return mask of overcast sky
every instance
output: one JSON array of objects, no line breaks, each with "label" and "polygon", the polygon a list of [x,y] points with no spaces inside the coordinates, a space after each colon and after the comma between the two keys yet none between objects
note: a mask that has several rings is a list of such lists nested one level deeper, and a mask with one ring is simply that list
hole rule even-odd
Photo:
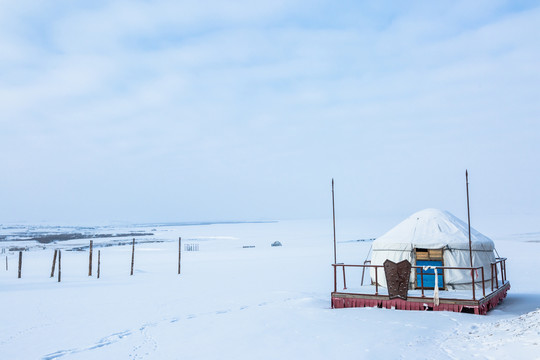
[{"label": "overcast sky", "polygon": [[331,177],[335,177],[337,216],[406,215],[427,207],[446,209],[461,217],[466,216],[465,169],[469,169],[472,213],[540,215],[540,8],[537,1],[438,1],[434,2],[332,1],[52,1],[0,1],[0,222],[39,221],[59,222],[237,220],[316,218],[331,217]]}]

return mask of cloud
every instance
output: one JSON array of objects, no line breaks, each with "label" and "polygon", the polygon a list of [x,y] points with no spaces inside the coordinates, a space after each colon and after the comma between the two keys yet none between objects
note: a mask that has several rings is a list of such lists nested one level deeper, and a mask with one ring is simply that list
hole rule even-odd
[{"label": "cloud", "polygon": [[[342,202],[346,212],[411,212],[421,207],[460,207],[461,177],[465,167],[475,167],[483,180],[498,174],[489,189],[503,189],[502,201],[483,193],[485,208],[503,212],[509,203],[514,210],[540,211],[526,196],[538,199],[526,159],[539,152],[537,120],[540,110],[536,97],[540,83],[538,65],[540,50],[534,35],[540,12],[534,3],[482,2],[407,3],[396,6],[378,3],[246,2],[225,3],[114,1],[81,5],[66,3],[21,5],[0,2],[0,46],[5,49],[0,56],[0,159],[7,175],[0,179],[1,195],[16,213],[0,212],[0,219],[63,218],[147,219],[269,218],[324,216],[327,180],[334,175],[351,196]],[[509,188],[504,168],[521,175],[519,189]],[[86,213],[77,208],[74,198],[86,204]],[[132,199],[145,200],[147,210]],[[177,207],[175,199],[182,199],[183,207]]]}]

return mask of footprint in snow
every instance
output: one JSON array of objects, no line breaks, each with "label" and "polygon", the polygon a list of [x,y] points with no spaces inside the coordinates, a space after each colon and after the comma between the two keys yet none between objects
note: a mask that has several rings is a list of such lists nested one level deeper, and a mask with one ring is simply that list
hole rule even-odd
[{"label": "footprint in snow", "polygon": [[64,356],[83,352],[92,350],[107,346],[113,344],[130,335],[131,335],[131,331],[124,331],[122,332],[115,333],[101,339],[93,345],[83,348],[77,348],[73,349],[61,350],[46,355],[42,357],[42,360],[52,360],[57,359]]}]

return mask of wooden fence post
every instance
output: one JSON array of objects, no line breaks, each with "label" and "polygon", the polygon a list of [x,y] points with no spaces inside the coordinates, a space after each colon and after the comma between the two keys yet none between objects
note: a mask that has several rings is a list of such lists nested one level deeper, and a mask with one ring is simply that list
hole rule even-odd
[{"label": "wooden fence post", "polygon": [[97,277],[99,280],[100,276],[100,250],[98,250],[98,260],[97,273]]},{"label": "wooden fence post", "polygon": [[61,250],[58,250],[58,282],[61,282]]},{"label": "wooden fence post", "polygon": [[131,271],[130,275],[133,275],[134,261],[135,242],[135,238],[133,238],[132,246],[132,250],[131,267]]},{"label": "wooden fence post", "polygon": [[22,262],[22,251],[19,251],[19,255],[18,270],[18,278],[21,278]]},{"label": "wooden fence post", "polygon": [[54,277],[54,274],[56,262],[57,254],[58,250],[55,249],[54,253],[52,266],[50,278]]},{"label": "wooden fence post", "polygon": [[178,267],[178,274],[182,273],[181,272],[181,237],[179,237],[179,250]]},{"label": "wooden fence post", "polygon": [[93,244],[93,240],[90,240],[89,255],[89,271],[88,276],[92,276],[92,262]]}]

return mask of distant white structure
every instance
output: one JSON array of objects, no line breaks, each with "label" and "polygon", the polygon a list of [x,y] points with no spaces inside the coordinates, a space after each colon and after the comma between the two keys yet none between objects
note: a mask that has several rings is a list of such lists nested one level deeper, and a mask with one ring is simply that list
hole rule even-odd
[{"label": "distant white structure", "polygon": [[184,244],[184,250],[187,251],[199,251],[199,244],[195,243],[190,243],[188,244]]},{"label": "distant white structure", "polygon": [[[413,265],[424,267],[422,278],[418,270],[413,269],[410,274],[409,289],[420,288],[422,280],[425,288],[434,287],[435,271],[428,266],[462,267],[471,267],[470,259],[468,225],[450,213],[435,209],[426,209],[412,215],[373,242],[371,265],[383,265],[384,261],[388,259],[396,263],[403,260],[407,260]],[[471,228],[471,235],[473,267],[484,267],[484,283],[491,282],[491,264],[495,262],[494,245],[492,240]],[[471,270],[459,270],[445,269],[443,273],[437,273],[438,287],[442,289],[463,289],[472,288]],[[377,278],[379,285],[386,287],[385,272],[383,268],[378,268]],[[479,268],[475,276],[475,285],[481,286],[481,276]],[[370,268],[371,282],[375,282],[375,269]]]}]

